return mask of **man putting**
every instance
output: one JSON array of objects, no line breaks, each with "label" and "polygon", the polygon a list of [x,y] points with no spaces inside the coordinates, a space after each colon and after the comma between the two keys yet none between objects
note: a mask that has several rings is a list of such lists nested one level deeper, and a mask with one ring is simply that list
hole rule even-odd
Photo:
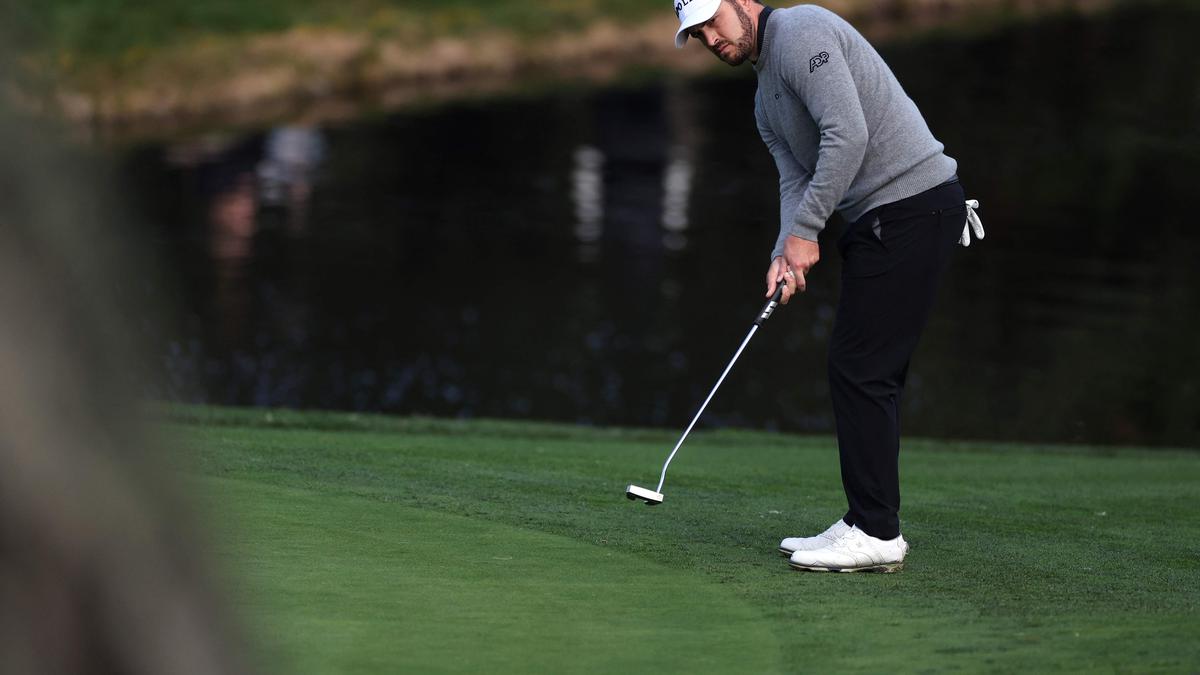
[{"label": "man putting", "polygon": [[967,218],[979,239],[983,228],[967,205],[956,175],[957,165],[931,133],[923,117],[877,52],[854,28],[830,11],[810,5],[774,10],[753,0],[674,0],[680,23],[675,46],[695,38],[731,67],[750,60],[759,78],[754,108],[758,127],[780,173],[781,229],[766,276],[767,297],[786,281],[782,303],[806,288],[806,275],[819,260],[818,235],[836,209],[848,224],[837,245],[843,261],[841,293],[829,348],[828,374],[835,415],[843,484],[849,507],[845,516],[817,536],[782,539],[780,548],[796,569],[843,572],[900,570],[909,546],[899,532],[899,403],[910,359],[932,306],[939,279],[956,241],[968,245]]}]

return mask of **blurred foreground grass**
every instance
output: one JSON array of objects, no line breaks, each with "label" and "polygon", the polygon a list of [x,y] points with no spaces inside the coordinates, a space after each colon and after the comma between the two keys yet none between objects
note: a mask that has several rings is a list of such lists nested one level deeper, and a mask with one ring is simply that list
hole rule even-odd
[{"label": "blurred foreground grass", "polygon": [[186,407],[165,409],[167,436],[219,527],[215,537],[234,583],[235,603],[276,670],[286,672],[651,672],[1066,671],[1087,672],[1186,672],[1200,665],[1200,592],[1195,583],[1200,567],[1200,453],[925,441],[906,442],[902,457],[905,491],[904,531],[913,548],[904,571],[895,575],[826,575],[792,571],[774,549],[780,537],[821,530],[843,512],[833,439],[723,430],[695,433],[672,468],[664,505],[650,508],[622,497],[627,481],[651,485],[677,432],[591,428],[499,421],[464,422],[357,415]]}]

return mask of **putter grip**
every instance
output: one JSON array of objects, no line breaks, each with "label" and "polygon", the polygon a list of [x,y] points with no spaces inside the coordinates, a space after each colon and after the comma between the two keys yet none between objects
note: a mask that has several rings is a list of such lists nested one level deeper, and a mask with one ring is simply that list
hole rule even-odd
[{"label": "putter grip", "polygon": [[760,327],[772,314],[778,305],[782,297],[784,283],[777,284],[777,290],[761,311],[753,324]]}]

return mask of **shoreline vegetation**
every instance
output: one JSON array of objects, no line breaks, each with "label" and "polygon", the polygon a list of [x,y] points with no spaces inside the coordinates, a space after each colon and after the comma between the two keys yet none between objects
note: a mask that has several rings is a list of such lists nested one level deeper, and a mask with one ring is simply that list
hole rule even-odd
[{"label": "shoreline vegetation", "polygon": [[[725,69],[701,49],[674,49],[671,38],[678,23],[657,4],[615,0],[600,7],[589,0],[567,0],[523,7],[520,1],[469,4],[455,1],[414,0],[398,10],[380,0],[359,0],[335,9],[325,0],[274,0],[249,9],[203,14],[171,0],[142,11],[134,22],[108,0],[53,0],[36,16],[21,17],[37,28],[26,39],[16,82],[8,92],[21,108],[62,118],[93,137],[126,140],[170,137],[210,128],[259,126],[287,121],[312,124],[350,118],[370,110],[390,111],[553,84],[601,84],[638,70],[697,74]],[[1017,21],[1065,13],[1088,13],[1112,8],[1123,0],[823,0],[818,3],[848,18],[878,45],[914,39],[949,30],[964,34],[983,33]]]}]

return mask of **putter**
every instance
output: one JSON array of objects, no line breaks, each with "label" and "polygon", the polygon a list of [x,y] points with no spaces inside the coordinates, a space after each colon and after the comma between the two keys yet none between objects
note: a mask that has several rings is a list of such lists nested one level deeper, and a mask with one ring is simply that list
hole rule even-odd
[{"label": "putter", "polygon": [[674,448],[664,463],[658,484],[654,491],[631,484],[627,487],[626,494],[627,498],[631,500],[641,499],[648,505],[662,504],[664,498],[662,491],[666,473],[670,463],[731,369],[759,327],[771,316],[781,299],[784,283],[779,283],[777,290],[758,315],[748,334],[692,420]]}]

